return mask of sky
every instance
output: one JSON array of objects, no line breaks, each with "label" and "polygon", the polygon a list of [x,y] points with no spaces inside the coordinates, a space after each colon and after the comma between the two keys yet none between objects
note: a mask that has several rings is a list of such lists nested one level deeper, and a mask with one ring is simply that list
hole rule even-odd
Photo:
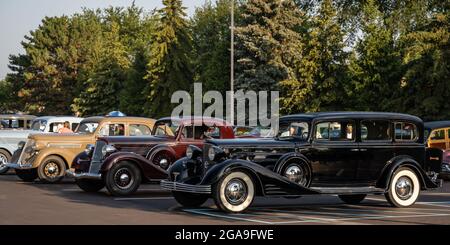
[{"label": "sky", "polygon": [[[105,8],[111,6],[117,7],[122,6],[126,7],[132,4],[133,0],[0,0],[0,79],[3,79],[9,71],[8,64],[8,58],[10,54],[14,54],[25,53],[20,43],[29,32],[37,28],[45,16],[52,16],[71,15],[81,11],[82,7],[94,9],[97,8]],[[143,7],[146,11],[162,7],[162,0],[135,0],[136,6]],[[187,7],[188,16],[192,16],[196,7],[201,6],[206,0],[183,0],[183,6]]]}]

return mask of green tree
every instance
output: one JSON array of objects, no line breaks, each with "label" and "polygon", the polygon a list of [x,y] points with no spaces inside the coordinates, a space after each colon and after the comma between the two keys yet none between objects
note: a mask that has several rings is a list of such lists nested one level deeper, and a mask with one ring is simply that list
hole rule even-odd
[{"label": "green tree", "polygon": [[333,110],[340,110],[344,108],[345,94],[344,86],[346,77],[346,61],[347,55],[344,51],[344,33],[341,29],[336,11],[331,0],[324,0],[318,8],[317,13],[309,16],[302,28],[298,31],[302,34],[303,49],[298,51],[302,53],[302,60],[297,64],[298,76],[297,80],[288,80],[283,82],[284,96],[282,107],[283,112],[292,113],[308,111]]},{"label": "green tree", "polygon": [[[236,0],[217,0],[214,5],[211,1],[207,1],[202,7],[197,8],[192,20],[193,45],[194,51],[194,58],[195,82],[202,82],[204,90],[216,90],[223,93],[229,89],[230,79],[230,15],[231,2]],[[239,24],[240,10],[240,4],[235,3],[235,22]]]},{"label": "green tree", "polygon": [[405,112],[417,115],[427,120],[441,120],[450,118],[450,106],[448,102],[450,98],[450,5],[447,1],[440,2],[439,1],[427,6],[427,11],[429,18],[423,19],[416,25],[410,28],[410,32],[403,36],[401,41],[404,46],[403,62],[406,71],[401,81],[401,89],[395,102],[399,110]]},{"label": "green tree", "polygon": [[399,88],[399,83],[402,74],[401,67],[401,57],[398,48],[395,44],[392,30],[388,28],[382,12],[380,12],[376,3],[372,0],[368,0],[364,6],[363,11],[363,17],[361,29],[363,37],[357,44],[353,54],[351,55],[349,63],[349,75],[351,79],[346,88],[349,99],[352,103],[351,109],[358,110],[387,111],[392,110],[392,99],[394,95]]},{"label": "green tree", "polygon": [[192,38],[189,32],[189,24],[185,17],[185,13],[180,0],[163,0],[164,7],[158,11],[158,23],[156,27],[154,41],[152,44],[149,59],[146,78],[149,82],[146,91],[148,100],[145,106],[146,114],[153,117],[164,116],[170,115],[173,105],[169,102],[173,93],[178,90],[189,90],[193,79],[190,56],[192,47]]},{"label": "green tree", "polygon": [[280,82],[287,80],[295,81],[297,77],[295,66],[302,59],[299,50],[302,50],[301,36],[296,30],[302,23],[302,14],[292,1],[270,0],[271,1],[255,0],[249,0],[243,5],[241,26],[236,28],[237,40],[236,49],[237,63],[237,72],[236,86],[245,90],[249,89],[257,91],[264,90],[270,91],[279,89]]},{"label": "green tree", "polygon": [[102,114],[106,114],[110,111],[118,109],[120,96],[116,96],[123,86],[122,82],[126,79],[127,70],[130,65],[125,46],[121,43],[119,31],[120,29],[119,24],[113,21],[114,22],[109,23],[109,29],[103,34],[105,42],[101,50],[102,55],[99,61],[99,65],[95,71],[84,83],[85,89],[79,98],[75,99],[74,109],[79,112],[84,116],[89,115]]}]

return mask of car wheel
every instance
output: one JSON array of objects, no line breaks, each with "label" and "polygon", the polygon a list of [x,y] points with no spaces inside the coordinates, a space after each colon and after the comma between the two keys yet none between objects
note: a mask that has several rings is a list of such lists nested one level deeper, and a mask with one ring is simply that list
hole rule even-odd
[{"label": "car wheel", "polygon": [[189,193],[183,192],[174,191],[172,192],[173,196],[178,203],[185,207],[198,207],[205,203],[209,197],[208,195],[197,194],[193,193]]},{"label": "car wheel", "polygon": [[344,202],[348,204],[358,204],[362,202],[365,198],[368,195],[364,194],[355,194],[351,195],[338,195],[339,198]]},{"label": "car wheel", "polygon": [[385,194],[386,199],[392,206],[397,207],[407,207],[413,205],[416,201],[420,193],[420,183],[416,174],[414,171],[408,168],[400,168],[394,172],[391,179],[388,190]]},{"label": "car wheel", "polygon": [[152,160],[153,164],[154,164],[161,167],[162,169],[167,170],[170,165],[174,162],[171,154],[165,151],[163,151],[156,153],[153,157],[152,155]]},{"label": "car wheel", "polygon": [[11,159],[11,154],[5,150],[1,149],[0,150],[0,174],[2,174],[6,173],[9,169],[6,165]]},{"label": "car wheel", "polygon": [[101,180],[82,179],[81,179],[76,179],[75,181],[78,186],[83,190],[86,192],[97,192],[102,189],[105,185],[103,181]]},{"label": "car wheel", "polygon": [[50,156],[46,158],[45,158],[38,168],[38,176],[41,181],[48,183],[56,183],[61,181],[65,174],[66,168],[65,161],[64,163],[63,159],[57,156]]},{"label": "car wheel", "polygon": [[232,171],[222,177],[213,188],[213,196],[216,206],[220,209],[224,211],[233,213],[237,213],[241,212],[245,210],[250,206],[254,199],[255,193],[255,188],[254,183],[251,177],[246,173],[242,171]]},{"label": "car wheel", "polygon": [[311,179],[311,174],[309,168],[307,164],[302,162],[296,163],[298,162],[289,162],[282,168],[281,172],[283,176],[287,178],[291,181],[296,183],[302,186],[307,187],[309,186]]},{"label": "car wheel", "polygon": [[109,193],[115,196],[126,196],[136,192],[141,182],[141,172],[139,168],[135,165],[129,162],[120,162],[111,167],[111,168],[106,174],[105,179],[105,183]]},{"label": "car wheel", "polygon": [[22,181],[27,182],[31,182],[35,180],[38,176],[37,171],[36,169],[15,169],[15,172],[16,174]]}]

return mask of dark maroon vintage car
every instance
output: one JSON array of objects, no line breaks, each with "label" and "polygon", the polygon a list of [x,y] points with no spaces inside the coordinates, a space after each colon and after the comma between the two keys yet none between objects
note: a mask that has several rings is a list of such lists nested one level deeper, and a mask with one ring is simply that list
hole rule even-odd
[{"label": "dark maroon vintage car", "polygon": [[105,186],[112,195],[122,196],[134,193],[142,182],[156,181],[167,178],[167,169],[174,162],[180,158],[185,156],[187,147],[192,144],[202,148],[205,139],[227,139],[234,138],[233,127],[224,120],[212,118],[194,117],[190,118],[161,118],[155,124],[151,136],[139,137],[99,137],[94,147],[92,144],[76,157],[72,165],[72,169],[67,171],[68,175],[74,177],[78,186],[88,192],[97,192]]}]

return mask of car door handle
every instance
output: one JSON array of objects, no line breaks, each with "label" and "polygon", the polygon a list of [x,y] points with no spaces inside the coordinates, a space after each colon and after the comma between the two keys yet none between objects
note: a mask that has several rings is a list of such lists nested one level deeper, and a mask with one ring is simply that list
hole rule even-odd
[{"label": "car door handle", "polygon": [[351,149],[350,150],[350,151],[355,152],[359,151],[359,149],[357,148],[353,148]]},{"label": "car door handle", "polygon": [[359,150],[364,152],[368,150],[366,149],[359,149]]}]

